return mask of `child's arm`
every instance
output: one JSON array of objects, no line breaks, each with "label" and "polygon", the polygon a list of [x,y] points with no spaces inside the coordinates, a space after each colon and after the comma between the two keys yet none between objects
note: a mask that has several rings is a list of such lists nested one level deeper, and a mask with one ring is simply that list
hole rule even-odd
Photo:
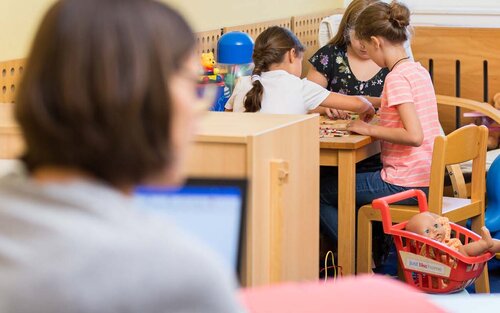
[{"label": "child's arm", "polygon": [[361,119],[366,120],[370,120],[373,116],[375,112],[373,107],[371,103],[365,98],[360,96],[350,96],[344,95],[337,93],[332,92],[320,105],[325,107],[356,112],[366,117]]},{"label": "child's arm", "polygon": [[365,122],[359,120],[353,121],[348,124],[348,130],[364,135],[372,136],[392,143],[417,147],[421,145],[423,141],[423,131],[413,103],[404,103],[397,106],[397,109],[404,127],[398,128],[386,127],[364,123]]},{"label": "child's arm", "polygon": [[[331,119],[336,118],[345,119],[348,117],[348,113],[341,110],[323,107],[321,106],[313,110],[309,111],[309,113],[317,113],[328,116]],[[323,87],[323,88],[327,88],[328,83],[327,78],[313,67],[311,67],[308,72],[306,78],[310,81],[315,83]]]},{"label": "child's arm", "polygon": [[307,75],[307,80],[314,82],[319,85],[323,87],[323,88],[327,88],[328,82],[325,76],[315,69],[313,68],[315,67],[311,67],[308,72]]},{"label": "child's arm", "polygon": [[316,109],[308,111],[308,113],[320,113],[318,114],[324,115],[331,119],[336,119],[334,118],[343,119],[347,119],[349,115],[347,112],[330,108],[319,106]]},{"label": "child's arm", "polygon": [[365,96],[366,99],[376,108],[380,108],[381,104],[381,99],[382,98],[378,97]]},{"label": "child's arm", "polygon": [[[467,256],[477,256],[482,254],[489,250],[495,249],[495,242],[492,238],[488,229],[484,225],[481,229],[481,239],[477,241],[471,242],[459,247],[459,252]],[[491,251],[494,252],[496,251]]]}]

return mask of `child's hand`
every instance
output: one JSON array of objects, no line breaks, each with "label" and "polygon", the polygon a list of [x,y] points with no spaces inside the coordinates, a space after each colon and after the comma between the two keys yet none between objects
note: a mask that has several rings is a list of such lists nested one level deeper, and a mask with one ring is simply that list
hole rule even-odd
[{"label": "child's hand", "polygon": [[347,124],[347,130],[363,135],[369,135],[369,129],[371,126],[371,125],[367,123],[360,119],[361,120],[354,120]]},{"label": "child's hand", "polygon": [[360,120],[361,120],[368,123],[369,122],[373,119],[375,113],[373,112],[366,112],[368,113],[363,113],[359,114],[359,116]]},{"label": "child's hand", "polygon": [[373,118],[375,114],[375,110],[374,110],[373,106],[370,106],[366,111],[359,114],[360,120],[364,121],[365,122],[370,122]]},{"label": "child's hand", "polygon": [[350,116],[349,115],[346,111],[334,109],[332,108],[325,108],[325,113],[328,118],[333,119],[346,119]]},{"label": "child's hand", "polygon": [[374,115],[375,115],[375,111],[373,106],[366,98],[360,97],[363,101],[365,104],[364,111],[360,112],[360,120],[365,121],[363,122],[368,122],[372,120]]}]

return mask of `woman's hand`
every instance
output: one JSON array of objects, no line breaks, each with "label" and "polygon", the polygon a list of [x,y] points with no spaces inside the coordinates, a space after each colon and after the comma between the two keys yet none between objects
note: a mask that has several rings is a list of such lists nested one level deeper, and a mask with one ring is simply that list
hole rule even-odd
[{"label": "woman's hand", "polygon": [[346,111],[334,109],[332,108],[325,108],[325,115],[329,117],[327,118],[334,119],[348,119],[350,115]]},{"label": "woman's hand", "polygon": [[361,135],[370,135],[370,129],[371,125],[364,121],[360,119],[361,120],[354,120],[347,124],[347,130],[357,133]]}]

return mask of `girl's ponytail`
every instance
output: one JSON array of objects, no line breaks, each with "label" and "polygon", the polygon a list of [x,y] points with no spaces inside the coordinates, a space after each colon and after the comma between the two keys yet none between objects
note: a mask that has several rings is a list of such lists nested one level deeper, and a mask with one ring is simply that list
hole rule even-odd
[{"label": "girl's ponytail", "polygon": [[295,50],[295,53],[300,54],[304,52],[305,48],[291,31],[282,27],[274,26],[266,29],[256,39],[253,55],[253,59],[255,67],[253,71],[252,80],[253,87],[246,95],[244,102],[245,112],[256,112],[260,111],[261,107],[264,89],[261,80],[261,73],[269,70],[269,67],[273,64],[283,62],[285,54],[293,49]]},{"label": "girl's ponytail", "polygon": [[397,1],[392,1],[390,4],[380,1],[366,7],[357,18],[355,28],[356,36],[362,40],[369,40],[373,36],[381,36],[392,42],[398,43],[408,41],[409,33],[408,29],[410,24],[410,11],[405,5]]},{"label": "girl's ponytail", "polygon": [[260,75],[256,74],[254,70],[252,77],[252,83],[253,87],[247,94],[244,101],[245,112],[256,112],[260,111],[261,107],[263,92],[264,91],[263,86],[260,80]]},{"label": "girl's ponytail", "polygon": [[389,6],[390,9],[389,14],[389,20],[395,29],[403,29],[408,26],[409,26],[410,22],[410,12],[408,8],[400,3],[396,1],[393,1]]}]

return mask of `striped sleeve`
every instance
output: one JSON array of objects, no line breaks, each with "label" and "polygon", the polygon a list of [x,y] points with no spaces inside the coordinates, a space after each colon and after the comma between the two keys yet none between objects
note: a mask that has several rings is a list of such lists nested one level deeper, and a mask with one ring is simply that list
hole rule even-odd
[{"label": "striped sleeve", "polygon": [[410,83],[407,78],[398,73],[392,73],[392,75],[388,75],[386,79],[384,90],[386,94],[387,99],[389,107],[406,103],[414,103],[413,93],[411,87]]}]

